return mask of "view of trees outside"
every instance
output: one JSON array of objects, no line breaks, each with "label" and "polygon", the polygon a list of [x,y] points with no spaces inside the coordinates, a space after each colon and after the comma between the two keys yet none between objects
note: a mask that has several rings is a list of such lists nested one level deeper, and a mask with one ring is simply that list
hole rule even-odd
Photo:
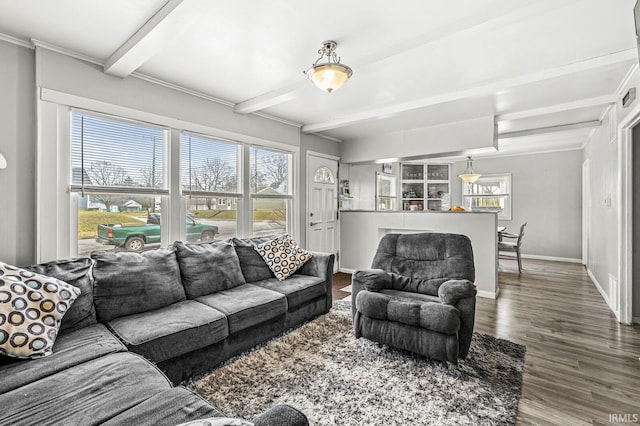
[{"label": "view of trees outside", "polygon": [[[147,226],[147,215],[160,213],[160,196],[141,196],[135,194],[137,188],[151,188],[166,189],[167,185],[164,178],[167,129],[103,116],[73,112],[72,117],[72,185],[105,188],[105,194],[95,193],[79,197],[78,210],[78,226],[79,254],[83,255],[94,249],[110,248],[96,242],[99,225],[113,224],[117,227]],[[189,214],[198,224],[216,226],[220,231],[215,238],[227,238],[237,235],[237,208],[242,199],[237,197],[242,190],[240,171],[241,144],[195,135],[181,134],[181,183],[187,197]],[[287,217],[290,204],[290,154],[262,148],[250,147],[250,167],[245,176],[249,179],[253,208],[253,235],[264,235],[287,231]],[[132,189],[130,194],[108,195],[111,187]],[[189,195],[189,191],[216,193],[216,196]]]}]

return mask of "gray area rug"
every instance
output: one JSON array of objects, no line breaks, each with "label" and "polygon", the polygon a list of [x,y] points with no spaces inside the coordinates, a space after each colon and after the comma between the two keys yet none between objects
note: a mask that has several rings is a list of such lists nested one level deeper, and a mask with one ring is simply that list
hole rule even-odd
[{"label": "gray area rug", "polygon": [[353,338],[350,302],[336,301],[331,312],[227,362],[217,369],[191,382],[189,386],[220,409],[226,416],[250,418],[276,404],[283,403],[291,405],[303,411],[313,425],[457,425],[463,424],[498,425],[515,424],[522,381],[525,347],[506,340],[475,333],[468,358],[457,365],[428,359],[366,340]]}]

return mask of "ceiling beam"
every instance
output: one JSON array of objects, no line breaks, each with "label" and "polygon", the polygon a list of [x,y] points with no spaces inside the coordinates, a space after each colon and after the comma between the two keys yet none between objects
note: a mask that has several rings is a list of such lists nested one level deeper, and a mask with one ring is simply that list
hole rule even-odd
[{"label": "ceiling beam", "polygon": [[348,116],[323,122],[309,124],[302,127],[302,132],[307,133],[319,132],[344,127],[368,120],[389,116],[408,111],[471,97],[492,95],[498,91],[565,76],[581,72],[603,68],[627,61],[637,60],[637,50],[633,48],[577,62],[522,75],[501,79],[493,79],[458,90],[439,95],[361,112]]},{"label": "ceiling beam", "polygon": [[616,95],[606,95],[602,96],[587,98],[565,103],[558,104],[527,110],[504,114],[496,115],[496,121],[499,122],[515,120],[568,111],[591,107],[602,106],[613,104],[617,101]]},{"label": "ceiling beam", "polygon": [[[555,9],[565,7],[580,0],[565,0],[561,2],[554,0],[544,0],[536,2],[531,2],[524,6],[520,6],[515,2],[508,2],[502,7],[500,15],[496,15],[494,10],[488,8],[465,18],[434,29],[411,39],[397,44],[376,50],[372,53],[358,59],[348,61],[351,67],[359,72],[379,62],[401,55],[418,48],[423,48],[453,36],[460,37],[467,37],[471,34],[476,32],[502,28],[505,25],[509,25],[522,19],[528,19],[540,13],[547,13]],[[310,84],[304,79],[239,103],[234,108],[234,112],[246,114],[277,105],[295,98],[294,92]]]},{"label": "ceiling beam", "polygon": [[191,24],[196,18],[198,14],[183,0],[169,0],[164,6],[141,27],[119,48],[105,61],[104,72],[108,74],[120,77],[124,77],[129,75],[161,50],[166,47],[168,41],[180,36]]},{"label": "ceiling beam", "polygon": [[596,120],[595,120],[581,122],[568,124],[538,128],[511,132],[501,133],[497,136],[500,140],[505,139],[543,134],[552,133],[585,128],[593,128],[601,126],[601,121]]}]

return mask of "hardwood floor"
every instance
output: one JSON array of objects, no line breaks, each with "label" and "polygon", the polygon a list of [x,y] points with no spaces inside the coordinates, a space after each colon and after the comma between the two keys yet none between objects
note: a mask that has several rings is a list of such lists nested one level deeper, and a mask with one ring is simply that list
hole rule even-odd
[{"label": "hardwood floor", "polygon": [[[640,327],[619,325],[581,265],[577,264],[523,259],[523,274],[519,277],[515,260],[501,259],[499,276],[500,294],[497,300],[478,298],[475,330],[522,344],[527,347],[522,392],[518,412],[518,425],[597,425],[631,423],[640,423]],[[334,299],[341,299],[349,294],[339,290],[350,283],[350,274],[335,274],[334,279]]]}]

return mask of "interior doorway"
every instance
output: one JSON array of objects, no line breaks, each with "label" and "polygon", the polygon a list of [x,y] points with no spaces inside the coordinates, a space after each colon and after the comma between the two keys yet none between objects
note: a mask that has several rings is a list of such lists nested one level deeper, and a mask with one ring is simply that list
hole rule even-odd
[{"label": "interior doorway", "polygon": [[332,253],[337,257],[334,263],[334,273],[339,269],[339,226],[338,203],[338,158],[324,154],[307,151],[307,204],[306,233],[307,249],[313,251]]}]

